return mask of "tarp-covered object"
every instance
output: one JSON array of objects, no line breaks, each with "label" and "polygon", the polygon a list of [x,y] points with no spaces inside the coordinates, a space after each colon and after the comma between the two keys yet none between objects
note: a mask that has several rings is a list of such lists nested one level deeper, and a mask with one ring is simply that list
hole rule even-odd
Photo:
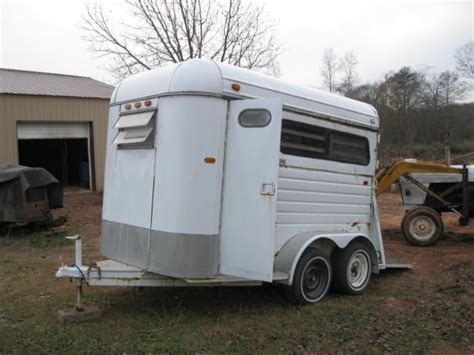
[{"label": "tarp-covered object", "polygon": [[[28,222],[29,221],[26,205],[32,202],[41,200],[47,203],[44,207],[51,209],[63,207],[63,188],[61,184],[53,175],[43,168],[35,168],[9,164],[0,164],[0,222]],[[42,195],[45,190],[46,196]]]}]

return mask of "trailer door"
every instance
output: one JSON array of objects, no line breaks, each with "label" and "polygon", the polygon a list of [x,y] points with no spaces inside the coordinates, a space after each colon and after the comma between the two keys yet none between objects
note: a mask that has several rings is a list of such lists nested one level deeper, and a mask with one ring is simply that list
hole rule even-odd
[{"label": "trailer door", "polygon": [[220,245],[220,270],[222,274],[264,281],[272,281],[273,267],[278,173],[279,169],[279,154],[282,111],[281,100],[269,99],[267,100],[242,100],[230,102],[224,167],[224,183],[222,209],[222,225]]}]

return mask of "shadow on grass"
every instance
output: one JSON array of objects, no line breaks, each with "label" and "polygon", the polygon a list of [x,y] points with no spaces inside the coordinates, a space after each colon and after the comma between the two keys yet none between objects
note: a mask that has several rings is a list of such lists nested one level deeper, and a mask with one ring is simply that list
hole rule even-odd
[{"label": "shadow on grass", "polygon": [[[113,292],[98,290],[88,293],[88,288],[85,289],[85,296],[88,303],[98,305],[105,313],[114,318],[120,318],[119,314],[125,314],[129,317],[138,316],[148,318],[176,316],[182,314],[213,319],[216,315],[224,314],[228,317],[244,314],[266,314],[266,312],[287,312],[304,311],[308,306],[295,305],[289,302],[284,295],[284,290],[281,285],[263,284],[262,286],[220,287],[146,288],[115,288]],[[354,296],[335,293],[332,289],[322,301],[316,305],[327,311],[327,307],[350,308],[356,304],[362,307],[370,305],[369,299],[376,297],[379,293],[399,295],[397,290],[391,290],[389,284],[393,281],[402,277],[408,271],[395,270],[386,272],[374,276],[368,289],[362,296]]]},{"label": "shadow on grass", "polygon": [[149,288],[117,289],[112,293],[88,293],[86,288],[86,299],[92,304],[100,305],[108,314],[107,309],[113,314],[125,313],[129,316],[140,315],[148,315],[152,317],[166,317],[174,314],[178,315],[182,312],[196,316],[208,316],[212,317],[223,312],[228,315],[246,312],[255,313],[277,308],[283,309],[293,307],[283,296],[279,287],[272,285],[266,285],[259,287],[206,287],[172,288]]}]

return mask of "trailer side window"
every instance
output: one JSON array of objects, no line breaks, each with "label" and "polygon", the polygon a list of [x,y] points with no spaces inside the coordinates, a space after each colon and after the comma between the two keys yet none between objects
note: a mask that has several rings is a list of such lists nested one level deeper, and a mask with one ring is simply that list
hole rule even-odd
[{"label": "trailer side window", "polygon": [[280,151],[285,154],[316,159],[328,160],[361,165],[368,165],[370,161],[369,145],[367,138],[352,134],[333,130],[304,123],[284,119],[282,123],[281,144]]},{"label": "trailer side window", "polygon": [[239,116],[239,124],[244,127],[265,127],[270,123],[271,119],[271,115],[269,111],[262,109],[249,109],[241,112]]},{"label": "trailer side window", "polygon": [[331,135],[330,143],[331,141],[330,154],[331,160],[333,160],[362,165],[367,165],[370,161],[370,157],[368,140],[364,137],[341,132],[333,131]]},{"label": "trailer side window", "polygon": [[133,114],[121,115],[113,127],[120,130],[114,140],[114,144],[117,144],[118,148],[152,148],[154,141],[155,111],[147,111]]},{"label": "trailer side window", "polygon": [[289,120],[284,119],[282,124],[281,143],[281,152],[285,154],[311,158],[327,159],[328,155],[328,130],[324,128]]}]

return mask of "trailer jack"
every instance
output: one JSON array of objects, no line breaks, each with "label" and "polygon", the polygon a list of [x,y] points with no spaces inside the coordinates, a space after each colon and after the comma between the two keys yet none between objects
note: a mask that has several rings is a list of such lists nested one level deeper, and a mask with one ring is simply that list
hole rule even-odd
[{"label": "trailer jack", "polygon": [[65,237],[67,239],[75,241],[75,264],[71,267],[77,269],[80,275],[79,277],[71,277],[70,280],[74,279],[76,292],[76,303],[74,308],[70,309],[62,310],[58,312],[58,319],[61,324],[76,323],[90,321],[98,319],[101,317],[101,312],[99,308],[95,306],[84,306],[83,301],[83,284],[88,282],[83,272],[82,259],[82,241],[79,235]]}]

